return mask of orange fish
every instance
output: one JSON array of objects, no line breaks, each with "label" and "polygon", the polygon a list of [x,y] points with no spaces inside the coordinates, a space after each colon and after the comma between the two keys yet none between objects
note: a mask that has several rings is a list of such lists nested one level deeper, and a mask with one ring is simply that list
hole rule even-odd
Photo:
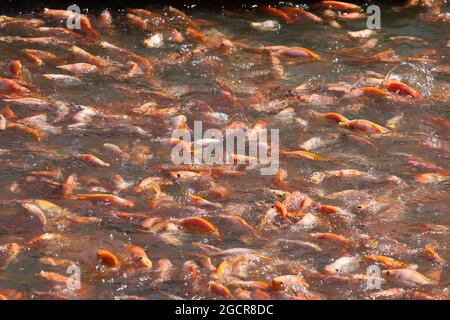
[{"label": "orange fish", "polygon": [[288,47],[288,48],[278,51],[277,54],[293,58],[309,58],[319,60],[321,59],[319,55],[315,53],[308,49],[301,47]]},{"label": "orange fish", "polygon": [[203,218],[199,217],[190,217],[182,219],[181,219],[179,223],[183,228],[188,230],[191,231],[203,233],[210,233],[214,235],[216,239],[220,240],[221,239],[221,235],[218,229],[211,223],[207,220]]},{"label": "orange fish", "polygon": [[358,130],[364,132],[368,134],[385,133],[389,132],[389,129],[388,129],[370,121],[363,119],[356,119],[354,120],[350,120],[342,122],[339,123],[339,126],[352,129]]},{"label": "orange fish", "polygon": [[57,66],[57,68],[65,70],[77,75],[84,74],[94,73],[99,69],[94,65],[86,63],[75,63],[73,64],[63,65]]},{"label": "orange fish", "polygon": [[286,207],[282,202],[275,200],[274,203],[274,205],[277,211],[283,219],[287,219],[288,217],[288,212]]},{"label": "orange fish", "polygon": [[322,117],[325,119],[334,121],[339,123],[342,122],[346,122],[350,120],[348,119],[342,115],[338,113],[332,112],[331,112],[329,113],[322,114]]},{"label": "orange fish", "polygon": [[425,246],[427,247],[424,247],[423,252],[424,256],[428,258],[430,260],[438,264],[445,265],[447,264],[446,260],[439,256],[433,247],[429,246]]},{"label": "orange fish", "polygon": [[97,256],[100,260],[102,265],[112,268],[116,268],[119,266],[119,262],[116,256],[106,249],[100,248],[96,250],[96,254]]},{"label": "orange fish", "polygon": [[391,92],[404,96],[409,96],[415,98],[420,98],[421,94],[416,90],[411,87],[400,81],[394,80],[387,80],[383,82],[385,86],[387,91]]},{"label": "orange fish", "polygon": [[18,60],[14,60],[10,62],[8,66],[9,66],[9,70],[11,75],[16,78],[22,78],[23,74],[23,70],[22,69],[23,67],[20,61]]},{"label": "orange fish", "polygon": [[[64,10],[52,9],[44,8],[43,15],[46,17],[54,18],[58,19],[67,20],[73,17],[74,13],[73,12],[68,10]],[[98,37],[99,35],[92,27],[92,26],[89,19],[84,15],[79,15],[80,19],[80,25],[82,29],[83,30],[87,33],[92,36]]]},{"label": "orange fish", "polygon": [[287,14],[279,9],[273,7],[267,6],[260,6],[259,9],[260,10],[265,13],[272,16],[279,18],[281,20],[286,23],[292,23],[293,21],[291,17]]},{"label": "orange fish", "polygon": [[376,263],[387,269],[392,269],[405,268],[407,265],[404,263],[395,259],[386,256],[374,255],[367,255],[363,258],[369,263]]},{"label": "orange fish", "polygon": [[11,262],[15,259],[19,253],[21,249],[21,247],[16,243],[8,243],[6,244],[0,245],[0,270],[2,270],[6,269]]},{"label": "orange fish", "polygon": [[5,91],[9,91],[23,93],[28,93],[30,90],[27,88],[23,86],[12,80],[0,77],[0,90]]},{"label": "orange fish", "polygon": [[321,1],[321,6],[328,9],[339,11],[356,11],[361,10],[361,7],[357,5],[349,3],[338,1]]},{"label": "orange fish", "polygon": [[444,173],[426,173],[420,174],[416,176],[415,181],[418,183],[425,184],[438,183],[448,181],[450,180],[450,174],[448,173],[442,172]]},{"label": "orange fish", "polygon": [[211,292],[224,298],[229,299],[234,299],[234,297],[228,288],[224,286],[224,285],[217,282],[211,281],[209,283]]},{"label": "orange fish", "polygon": [[83,161],[88,164],[94,166],[109,167],[110,165],[110,164],[103,161],[95,156],[91,154],[78,154],[80,155],[76,155],[76,158]]},{"label": "orange fish", "polygon": [[305,290],[308,286],[303,279],[296,275],[281,275],[283,276],[279,276],[272,279],[272,286],[273,290],[277,291],[281,291],[293,293],[297,293],[305,291]]},{"label": "orange fish", "polygon": [[[95,56],[84,50],[76,46],[72,46],[70,50],[72,54],[75,58],[100,68],[104,68],[108,65],[107,61],[97,56]],[[74,70],[76,68],[72,67],[70,67]],[[88,69],[93,70],[91,66],[90,68]]]},{"label": "orange fish", "polygon": [[130,256],[127,262],[138,268],[149,269],[153,268],[152,267],[152,263],[145,252],[144,249],[138,246],[127,246],[126,249]]},{"label": "orange fish", "polygon": [[354,241],[344,236],[332,233],[313,233],[315,234],[311,234],[314,238],[318,240],[325,241],[343,246],[350,246],[354,244]]},{"label": "orange fish", "polygon": [[286,156],[286,157],[295,158],[309,159],[310,160],[321,161],[325,160],[325,158],[310,152],[302,150],[292,151],[286,151],[280,150],[280,154]]},{"label": "orange fish", "polygon": [[86,200],[102,202],[120,206],[129,207],[131,208],[134,207],[134,203],[130,200],[124,199],[112,194],[74,194],[70,195],[70,194],[65,196],[65,198],[73,200]]}]

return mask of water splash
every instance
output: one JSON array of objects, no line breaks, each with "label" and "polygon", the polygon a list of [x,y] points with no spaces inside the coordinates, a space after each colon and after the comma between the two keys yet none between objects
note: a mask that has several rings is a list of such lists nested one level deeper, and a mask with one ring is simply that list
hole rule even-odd
[{"label": "water splash", "polygon": [[435,72],[435,67],[422,63],[402,62],[391,69],[387,74],[386,79],[398,79],[419,89],[423,96],[431,96],[435,83],[435,79],[432,72]]}]

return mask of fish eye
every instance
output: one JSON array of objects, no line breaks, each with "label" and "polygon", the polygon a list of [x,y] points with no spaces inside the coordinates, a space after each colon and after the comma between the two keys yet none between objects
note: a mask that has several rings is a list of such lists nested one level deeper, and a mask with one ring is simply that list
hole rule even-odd
[{"label": "fish eye", "polygon": [[177,174],[177,177],[181,177],[181,175],[179,174]]}]

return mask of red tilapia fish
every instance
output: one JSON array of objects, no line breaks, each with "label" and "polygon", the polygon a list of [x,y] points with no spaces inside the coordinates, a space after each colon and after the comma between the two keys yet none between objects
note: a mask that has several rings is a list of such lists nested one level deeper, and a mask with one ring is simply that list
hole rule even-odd
[{"label": "red tilapia fish", "polygon": [[133,5],[107,9],[93,2],[79,8],[45,7],[0,11],[0,300],[39,299],[209,299],[232,300],[410,299],[449,300],[450,178],[450,102],[448,25],[450,13],[449,2],[420,0],[399,4],[372,0],[369,4],[343,1],[278,2],[239,7],[223,0],[220,11],[202,6]]}]

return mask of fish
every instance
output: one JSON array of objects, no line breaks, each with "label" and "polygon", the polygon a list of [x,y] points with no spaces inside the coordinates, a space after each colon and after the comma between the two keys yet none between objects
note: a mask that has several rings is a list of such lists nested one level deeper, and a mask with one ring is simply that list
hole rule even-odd
[{"label": "fish", "polygon": [[37,129],[41,132],[44,132],[55,135],[55,134],[59,134],[63,131],[62,130],[61,128],[48,123],[47,116],[46,114],[40,114],[31,117],[23,118],[18,122],[25,124],[28,127]]},{"label": "fish", "polygon": [[404,117],[404,113],[400,113],[400,114],[393,117],[386,122],[386,128],[390,129],[391,130],[395,130],[397,127],[399,123]]},{"label": "fish", "polygon": [[343,169],[339,170],[334,170],[319,172],[314,172],[311,176],[310,180],[312,184],[317,184],[321,183],[325,179],[329,179],[334,177],[338,177],[344,179],[356,180],[372,182],[385,182],[400,183],[401,179],[395,176],[380,177],[380,176],[365,172],[353,169]]},{"label": "fish", "polygon": [[320,4],[323,7],[331,10],[342,11],[357,11],[361,10],[361,7],[355,4],[345,2],[337,1],[321,1]]},{"label": "fish", "polygon": [[39,111],[51,111],[51,112],[55,111],[55,116],[52,122],[58,122],[62,120],[66,116],[69,114],[69,107],[64,103],[60,101],[50,101],[38,98],[25,98],[7,98],[2,100],[14,106],[24,107],[32,110]]},{"label": "fish", "polygon": [[328,243],[336,245],[345,247],[349,247],[353,246],[355,242],[351,239],[344,236],[332,233],[314,233],[310,235],[316,239],[322,241],[328,242]]},{"label": "fish", "polygon": [[284,48],[274,47],[265,47],[268,49],[275,52],[276,55],[283,56],[291,58],[309,58],[315,60],[321,60],[321,57],[317,54],[310,50],[306,48],[300,47],[288,47]]},{"label": "fish", "polygon": [[281,202],[277,200],[274,201],[274,206],[279,215],[284,219],[287,219],[289,214],[285,205]]},{"label": "fish", "polygon": [[151,29],[146,20],[136,15],[131,13],[127,13],[125,16],[129,24],[138,29],[140,29],[144,31],[150,31]]},{"label": "fish", "polygon": [[16,82],[10,79],[0,77],[0,90],[3,91],[10,92],[27,93],[31,91],[27,88],[28,87],[23,86]]},{"label": "fish", "polygon": [[23,49],[21,51],[24,57],[26,58],[38,66],[41,66],[47,62],[57,62],[59,59],[56,55],[48,51],[33,49]]},{"label": "fish", "polygon": [[71,214],[70,210],[65,209],[54,203],[50,201],[46,200],[39,199],[35,199],[29,203],[38,207],[45,215],[47,217],[50,219],[57,219],[64,218],[70,215]]},{"label": "fish", "polygon": [[350,32],[350,30],[347,34],[350,39],[356,39],[367,38],[375,35],[376,33],[376,31],[369,29],[366,29],[357,31]]},{"label": "fish", "polygon": [[269,31],[276,31],[280,29],[282,27],[281,26],[277,21],[271,20],[265,20],[267,21],[259,22],[252,22],[250,23],[250,27],[255,30],[262,32]]},{"label": "fish", "polygon": [[8,243],[0,245],[0,270],[5,270],[9,265],[11,263],[16,259],[19,254],[21,250],[21,247],[16,243]]},{"label": "fish", "polygon": [[444,182],[448,181],[450,178],[450,174],[445,172],[441,172],[443,173],[424,173],[420,174],[415,177],[415,181],[420,184],[432,184]]},{"label": "fish", "polygon": [[135,268],[142,269],[152,269],[152,262],[148,257],[144,249],[138,246],[129,246],[125,248],[129,256],[127,259],[128,260],[124,263]]},{"label": "fish", "polygon": [[450,121],[437,117],[428,117],[427,120],[444,128],[449,129],[450,129]]},{"label": "fish", "polygon": [[118,196],[111,194],[103,194],[97,193],[99,194],[69,194],[65,196],[66,199],[75,200],[87,200],[100,202],[106,204],[116,205],[118,206],[129,207],[131,208],[135,206],[134,202],[130,200],[124,199]]},{"label": "fish", "polygon": [[4,131],[5,129],[6,131],[7,126],[7,122],[6,118],[2,115],[0,115],[0,130]]},{"label": "fish", "polygon": [[204,218],[198,217],[190,217],[182,219],[179,222],[182,227],[183,228],[192,232],[207,233],[209,233],[213,235],[217,240],[221,240],[221,235],[218,229],[214,225]]},{"label": "fish", "polygon": [[105,162],[97,157],[91,154],[79,154],[75,156],[75,158],[82,161],[91,166],[109,167],[110,165],[110,164]]},{"label": "fish", "polygon": [[421,286],[428,285],[432,284],[431,280],[426,277],[422,274],[414,270],[410,269],[391,269],[382,271],[382,275],[388,279],[388,281],[405,284],[409,286]]},{"label": "fish", "polygon": [[286,13],[294,23],[300,23],[311,22],[319,24],[323,23],[323,19],[315,14],[311,12],[307,11],[300,7],[294,6],[296,7],[285,6],[287,7],[281,7],[280,10]]},{"label": "fish", "polygon": [[388,269],[399,269],[407,267],[407,264],[398,260],[391,258],[392,257],[373,255],[367,255],[362,258],[369,263],[376,263],[382,267]]},{"label": "fish", "polygon": [[194,195],[190,194],[192,195],[189,195],[189,200],[192,204],[202,206],[204,206],[216,208],[220,208],[223,206],[219,203],[217,203],[209,201],[199,196]]},{"label": "fish", "polygon": [[32,203],[25,203],[23,204],[22,205],[23,209],[25,209],[27,215],[30,221],[31,221],[38,226],[44,228],[47,224],[47,218],[45,214],[42,209],[38,206]]},{"label": "fish", "polygon": [[336,142],[339,138],[339,136],[335,135],[337,136],[331,136],[330,139],[323,139],[322,137],[316,136],[309,139],[305,141],[299,145],[300,148],[305,150],[308,151],[320,148],[325,147]]},{"label": "fish", "polygon": [[[69,19],[74,15],[72,11],[68,10],[63,10],[44,8],[42,14],[44,17],[53,18],[64,20],[68,20]],[[83,14],[79,15],[81,29],[91,36],[98,37],[98,33],[94,30],[88,17]]]},{"label": "fish", "polygon": [[425,246],[423,250],[423,253],[426,258],[440,265],[445,265],[447,264],[446,260],[439,256],[439,255],[432,246]]},{"label": "fish", "polygon": [[344,256],[327,265],[324,269],[325,272],[331,274],[339,274],[346,275],[352,273],[358,269],[360,264],[360,259],[356,257],[348,257]]},{"label": "fish", "polygon": [[398,152],[392,154],[396,156],[396,157],[400,157],[405,159],[409,165],[426,171],[445,172],[446,170],[442,167],[425,160],[417,156],[410,154]]},{"label": "fish", "polygon": [[[95,66],[99,68],[104,68],[108,66],[108,62],[100,57],[96,56],[93,55],[81,48],[76,46],[72,46],[70,49],[71,54],[78,60]],[[89,68],[92,69],[92,67]]]},{"label": "fish", "polygon": [[170,280],[172,275],[173,269],[173,265],[169,259],[164,258],[159,260],[158,259],[157,275],[152,283],[152,285],[157,285]]},{"label": "fish", "polygon": [[164,39],[162,34],[161,33],[157,33],[146,39],[143,42],[144,47],[149,48],[160,48],[164,46]]},{"label": "fish", "polygon": [[322,205],[322,204],[317,206],[317,210],[322,214],[325,216],[328,216],[337,218],[347,223],[351,222],[355,217],[355,215],[346,210],[339,207],[334,206],[330,205]]},{"label": "fish", "polygon": [[338,113],[333,112],[327,113],[320,115],[325,119],[334,121],[338,123],[345,123],[349,121],[351,121],[347,119],[347,118],[342,115]]},{"label": "fish", "polygon": [[40,235],[33,238],[28,242],[31,246],[39,248],[40,247],[48,247],[54,245],[58,246],[68,241],[67,240],[66,238],[60,234],[54,233],[44,233]]},{"label": "fish", "polygon": [[400,81],[396,80],[386,80],[385,82],[384,80],[384,85],[389,92],[392,92],[402,96],[408,96],[414,98],[421,98],[421,94],[416,90],[404,83]]},{"label": "fish", "polygon": [[368,120],[362,119],[355,119],[353,120],[346,121],[342,122],[339,122],[339,126],[342,127],[361,131],[366,133],[369,134],[388,133],[390,130]]},{"label": "fish", "polygon": [[296,250],[300,250],[303,252],[320,252],[322,251],[321,247],[316,244],[310,242],[299,240],[282,239],[278,239],[275,244],[285,250],[289,251]]},{"label": "fish", "polygon": [[8,64],[9,70],[9,71],[12,77],[21,79],[22,77],[23,79],[23,66],[20,60],[13,60]]},{"label": "fish", "polygon": [[283,276],[279,276],[272,279],[272,289],[276,291],[281,291],[294,294],[303,292],[308,288],[308,284],[299,276],[295,275],[281,275]]},{"label": "fish", "polygon": [[122,176],[118,175],[115,175],[112,179],[113,182],[116,189],[117,190],[121,192],[122,191],[124,191],[130,187],[130,183],[126,181],[125,180]]},{"label": "fish", "polygon": [[[133,52],[123,48],[121,48],[113,44],[103,40],[98,44],[110,54],[114,54],[117,60],[119,58],[122,60],[126,59],[127,63],[130,59],[134,61],[138,64],[140,68],[147,72],[153,72],[154,68],[153,64],[147,59]],[[103,64],[100,59],[100,64]],[[94,59],[94,61],[98,59]]]},{"label": "fish", "polygon": [[97,66],[91,64],[85,63],[77,63],[73,64],[70,64],[57,66],[57,68],[68,71],[74,74],[78,75],[94,73],[98,70]]},{"label": "fish", "polygon": [[258,251],[253,249],[245,248],[234,248],[223,250],[220,249],[211,245],[209,245],[201,243],[193,243],[193,247],[194,246],[199,249],[211,256],[232,256],[253,255],[257,255]]},{"label": "fish", "polygon": [[[283,3],[209,10],[193,5],[178,9],[170,5],[121,7],[97,10],[86,6],[77,17],[72,10],[44,8],[0,15],[0,52],[4,58],[0,64],[0,189],[0,272],[4,288],[0,288],[0,299],[118,299],[122,300],[173,299],[269,300],[382,299],[448,300],[447,213],[450,150],[446,106],[450,103],[447,60],[450,44],[437,36],[449,23],[448,9],[442,1],[412,1],[399,6],[377,3],[384,14],[382,31],[371,27],[377,21],[371,7],[344,1],[320,1],[315,4]],[[27,274],[26,287],[16,283],[29,262],[36,262],[37,272]],[[69,289],[75,265],[82,268],[81,288]],[[225,154],[224,163],[210,163],[205,151],[214,149]],[[429,32],[427,40],[415,36],[417,30],[426,27]],[[81,28],[69,28],[65,23],[78,20]],[[383,287],[373,290],[365,288],[371,281]],[[174,150],[183,150],[183,159],[175,158]]]},{"label": "fish", "polygon": [[51,46],[64,49],[69,48],[73,45],[69,42],[52,36],[46,37],[30,37],[8,36],[0,37],[0,42],[3,42],[15,45],[39,46],[47,47]]},{"label": "fish", "polygon": [[107,250],[102,248],[100,248],[96,250],[96,255],[99,259],[102,265],[103,265],[110,268],[115,268],[119,267],[120,263],[118,259],[114,254]]},{"label": "fish", "polygon": [[214,281],[210,281],[209,283],[211,292],[226,299],[234,299],[234,297],[233,295],[228,288],[224,286],[224,285]]},{"label": "fish", "polygon": [[292,18],[289,15],[277,8],[268,6],[261,6],[257,8],[262,11],[262,12],[275,17],[281,20],[285,23],[289,23],[288,24],[293,22]]},{"label": "fish", "polygon": [[55,86],[60,87],[64,87],[77,86],[81,84],[82,84],[82,82],[79,78],[72,76],[65,75],[59,74],[44,74],[43,73],[42,78],[50,83]]},{"label": "fish", "polygon": [[291,158],[298,158],[311,160],[318,161],[324,161],[325,159],[324,157],[320,156],[308,151],[300,150],[290,151],[284,150],[280,150],[280,154]]}]

